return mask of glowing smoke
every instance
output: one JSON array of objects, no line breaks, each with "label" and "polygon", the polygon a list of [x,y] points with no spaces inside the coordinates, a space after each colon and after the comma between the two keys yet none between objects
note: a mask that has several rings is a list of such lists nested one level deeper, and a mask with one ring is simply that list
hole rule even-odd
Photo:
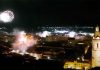
[{"label": "glowing smoke", "polygon": [[12,45],[14,50],[17,50],[15,51],[19,50],[21,52],[25,53],[29,47],[31,47],[35,45],[36,43],[37,45],[37,39],[31,34],[27,34],[23,31],[15,33],[15,41]]},{"label": "glowing smoke", "polygon": [[43,31],[42,33],[37,33],[37,35],[41,36],[39,37],[44,37],[52,35],[51,34],[51,32],[47,31]]},{"label": "glowing smoke", "polygon": [[68,37],[73,37],[77,34],[73,31],[72,31],[71,32],[70,31],[68,35],[70,36]]}]

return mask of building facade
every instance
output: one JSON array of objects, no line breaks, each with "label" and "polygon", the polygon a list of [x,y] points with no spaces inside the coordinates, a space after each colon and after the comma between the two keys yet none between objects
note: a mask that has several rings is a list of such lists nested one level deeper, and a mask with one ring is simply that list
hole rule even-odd
[{"label": "building facade", "polygon": [[92,41],[92,68],[99,67],[100,67],[100,36],[99,27],[97,26],[95,30],[95,31]]},{"label": "building facade", "polygon": [[69,69],[82,70],[89,70],[90,68],[90,63],[88,62],[84,62],[86,61],[82,62],[75,61],[73,62],[67,61],[66,63],[65,61],[64,68],[65,69]]}]

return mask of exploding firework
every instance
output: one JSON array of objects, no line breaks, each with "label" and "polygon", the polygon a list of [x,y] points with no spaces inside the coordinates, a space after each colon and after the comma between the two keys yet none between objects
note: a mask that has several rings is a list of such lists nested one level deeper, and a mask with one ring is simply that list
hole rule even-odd
[{"label": "exploding firework", "polygon": [[14,13],[12,11],[8,10],[1,12],[0,15],[0,21],[4,22],[5,23],[13,21],[14,17]]},{"label": "exploding firework", "polygon": [[19,32],[15,35],[15,41],[12,45],[14,50],[19,50],[21,52],[25,53],[29,47],[31,47],[35,45],[36,43],[37,45],[37,39],[31,34],[27,34],[23,31]]}]

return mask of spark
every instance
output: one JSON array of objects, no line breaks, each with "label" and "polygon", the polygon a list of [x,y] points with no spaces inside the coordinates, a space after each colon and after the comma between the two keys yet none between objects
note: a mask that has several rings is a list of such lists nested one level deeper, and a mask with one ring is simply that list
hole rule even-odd
[{"label": "spark", "polygon": [[90,46],[87,46],[85,49],[85,55],[87,53]]}]

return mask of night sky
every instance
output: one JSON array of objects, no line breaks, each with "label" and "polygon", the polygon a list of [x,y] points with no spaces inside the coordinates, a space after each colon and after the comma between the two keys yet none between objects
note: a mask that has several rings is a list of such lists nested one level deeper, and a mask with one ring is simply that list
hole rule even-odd
[{"label": "night sky", "polygon": [[[28,28],[30,29],[38,26],[75,26],[73,25],[82,26],[94,26],[98,24],[100,24],[100,4],[94,0],[95,1],[89,0],[0,0],[0,11],[8,9],[12,10],[15,14],[15,18],[13,22],[12,21],[10,25],[13,27]],[[1,22],[0,26],[2,24]]]}]

